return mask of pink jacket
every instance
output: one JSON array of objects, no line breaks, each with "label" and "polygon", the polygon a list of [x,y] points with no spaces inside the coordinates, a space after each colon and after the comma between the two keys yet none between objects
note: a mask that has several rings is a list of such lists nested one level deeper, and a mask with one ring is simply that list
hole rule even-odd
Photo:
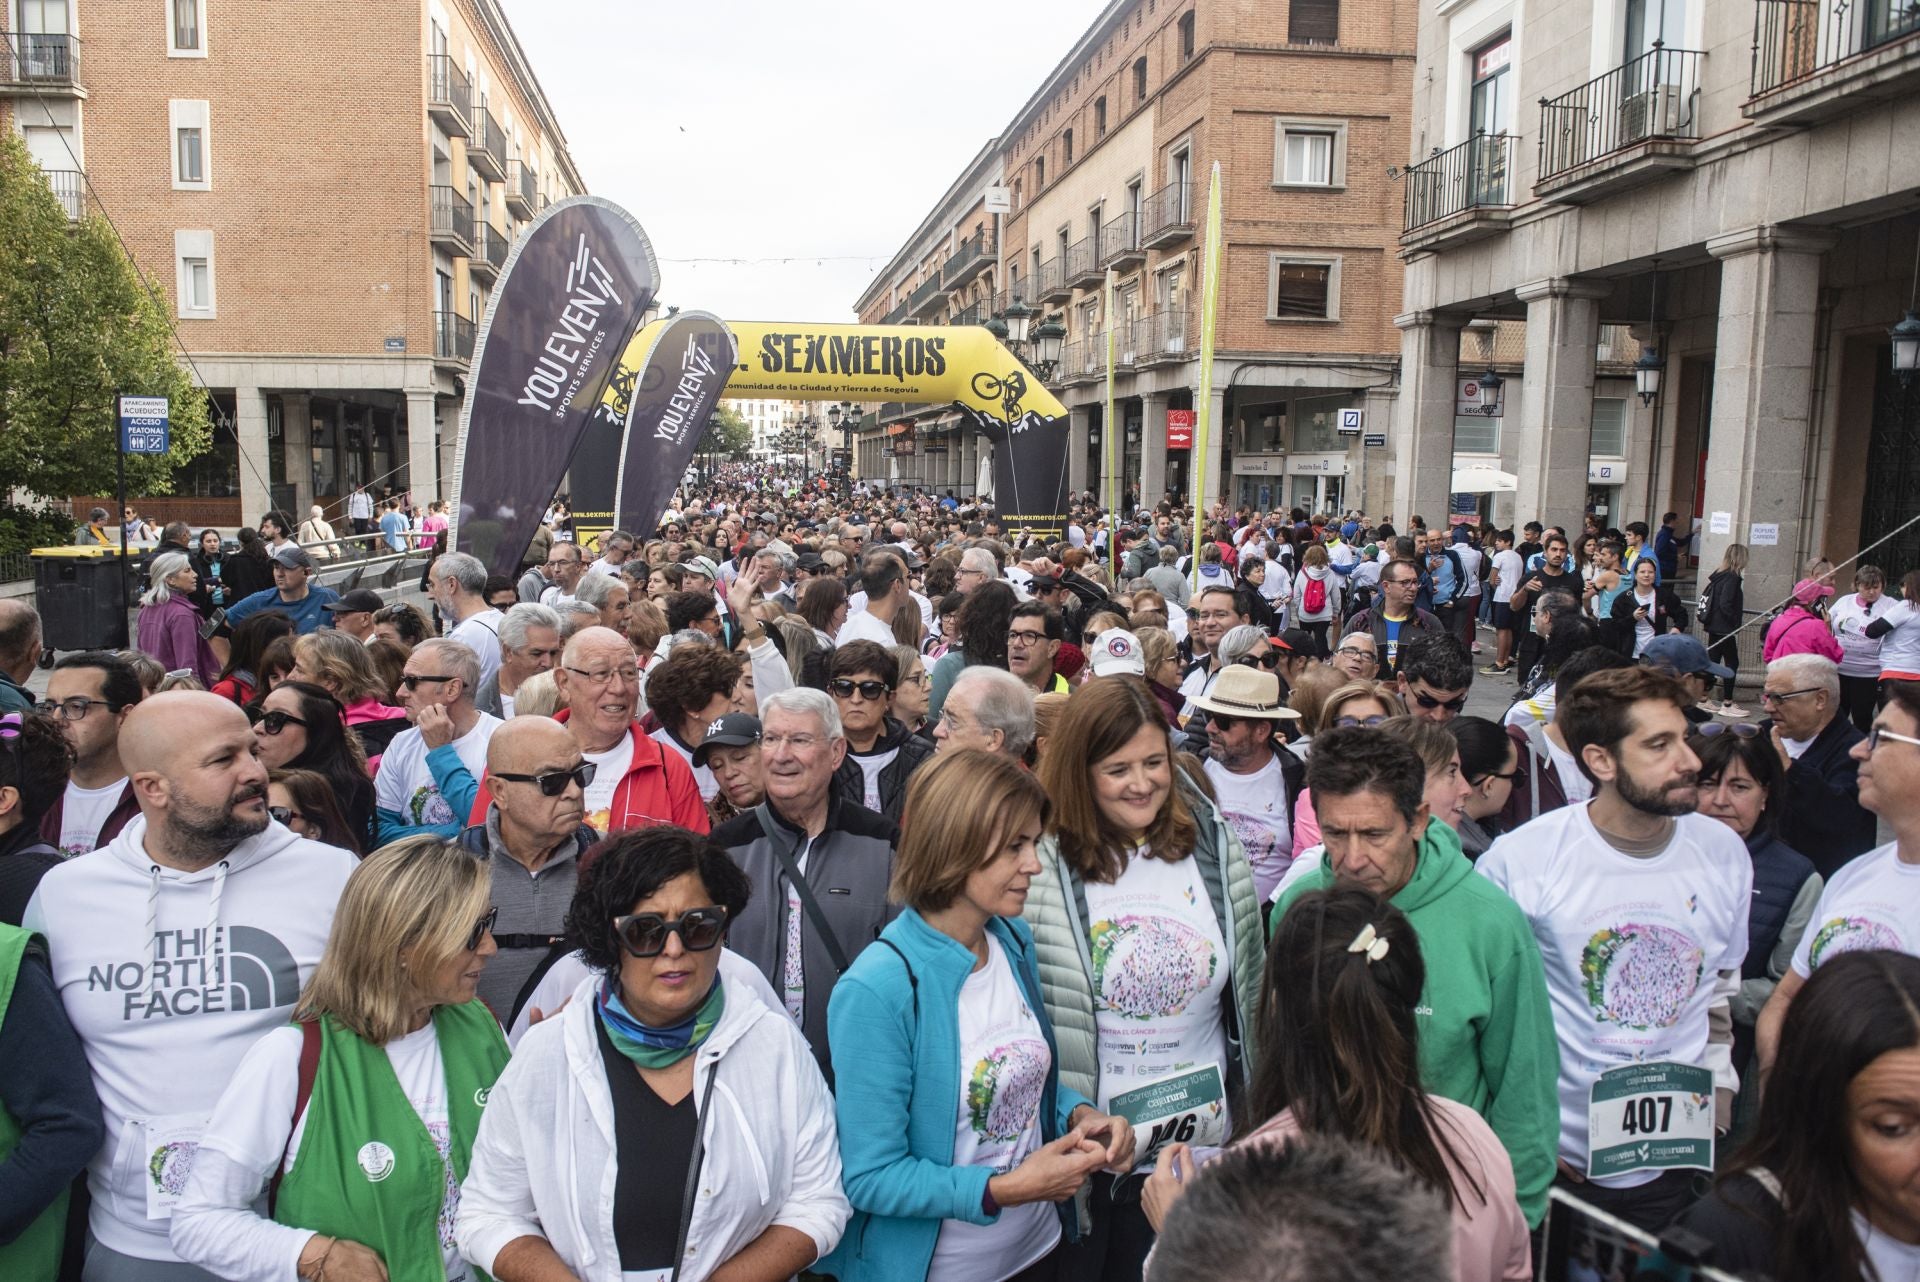
[{"label": "pink jacket", "polygon": [[1824,618],[1796,604],[1788,607],[1769,625],[1763,644],[1763,661],[1768,663],[1785,655],[1808,653],[1827,658],[1837,664],[1844,658],[1843,652]]},{"label": "pink jacket", "polygon": [[[1454,1273],[1455,1282],[1522,1282],[1533,1277],[1528,1227],[1517,1202],[1516,1186],[1508,1154],[1487,1123],[1472,1108],[1431,1094],[1427,1098],[1445,1132],[1442,1154],[1453,1153],[1449,1166],[1466,1204],[1452,1204]],[[1302,1132],[1290,1110],[1285,1110],[1246,1137],[1242,1142],[1284,1143]],[[1473,1184],[1480,1188],[1483,1199],[1473,1197]]]}]

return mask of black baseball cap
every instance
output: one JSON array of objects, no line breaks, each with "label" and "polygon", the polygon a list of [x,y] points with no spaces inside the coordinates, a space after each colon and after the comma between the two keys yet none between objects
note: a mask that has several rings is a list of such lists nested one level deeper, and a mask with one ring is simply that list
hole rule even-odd
[{"label": "black baseball cap", "polygon": [[747,746],[760,741],[762,730],[760,719],[750,714],[736,712],[727,714],[710,724],[707,733],[693,751],[694,765],[706,766],[710,748],[722,746],[736,747]]},{"label": "black baseball cap", "polygon": [[385,603],[378,593],[370,589],[356,588],[341,596],[338,600],[325,603],[322,608],[327,611],[334,613],[364,612],[371,613],[377,612],[385,607]]}]

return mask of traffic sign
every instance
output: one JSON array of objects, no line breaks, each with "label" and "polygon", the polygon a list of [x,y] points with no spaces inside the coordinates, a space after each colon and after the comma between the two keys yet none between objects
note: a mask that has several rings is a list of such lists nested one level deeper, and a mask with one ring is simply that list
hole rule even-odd
[{"label": "traffic sign", "polygon": [[1384,448],[1387,444],[1387,433],[1366,433],[1363,438],[1363,446],[1369,448]]},{"label": "traffic sign", "polygon": [[119,396],[117,416],[122,450],[135,454],[166,454],[170,447],[169,403],[167,397]]}]

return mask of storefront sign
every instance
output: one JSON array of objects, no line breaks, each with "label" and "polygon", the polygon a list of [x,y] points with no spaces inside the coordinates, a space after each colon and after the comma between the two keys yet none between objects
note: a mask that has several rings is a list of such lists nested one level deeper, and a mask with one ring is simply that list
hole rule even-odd
[{"label": "storefront sign", "polygon": [[1287,457],[1283,455],[1248,456],[1244,455],[1234,458],[1233,471],[1240,475],[1281,475],[1286,469]]},{"label": "storefront sign", "polygon": [[1501,390],[1504,384],[1485,390],[1477,378],[1462,378],[1457,382],[1456,405],[1456,416],[1503,417],[1503,408]]},{"label": "storefront sign", "polygon": [[1588,481],[1590,485],[1603,486],[1616,486],[1624,483],[1628,466],[1625,461],[1589,462]]},{"label": "storefront sign", "polygon": [[1365,428],[1365,410],[1357,408],[1344,408],[1339,410],[1338,431],[1343,434],[1360,434]]},{"label": "storefront sign", "polygon": [[1288,475],[1344,475],[1348,470],[1348,462],[1345,453],[1336,454],[1292,455],[1287,457],[1285,471]]},{"label": "storefront sign", "polygon": [[1168,449],[1192,449],[1196,415],[1194,410],[1167,410],[1166,441]]},{"label": "storefront sign", "polygon": [[1387,433],[1366,433],[1363,438],[1363,445],[1367,448],[1384,448],[1387,444]]}]

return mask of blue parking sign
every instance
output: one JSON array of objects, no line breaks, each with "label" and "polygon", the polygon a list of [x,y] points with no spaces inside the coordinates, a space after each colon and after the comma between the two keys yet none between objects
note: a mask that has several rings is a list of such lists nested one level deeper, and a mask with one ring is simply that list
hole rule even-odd
[{"label": "blue parking sign", "polygon": [[170,446],[169,400],[165,397],[121,396],[118,400],[118,421],[122,450],[134,454],[166,454]]}]

